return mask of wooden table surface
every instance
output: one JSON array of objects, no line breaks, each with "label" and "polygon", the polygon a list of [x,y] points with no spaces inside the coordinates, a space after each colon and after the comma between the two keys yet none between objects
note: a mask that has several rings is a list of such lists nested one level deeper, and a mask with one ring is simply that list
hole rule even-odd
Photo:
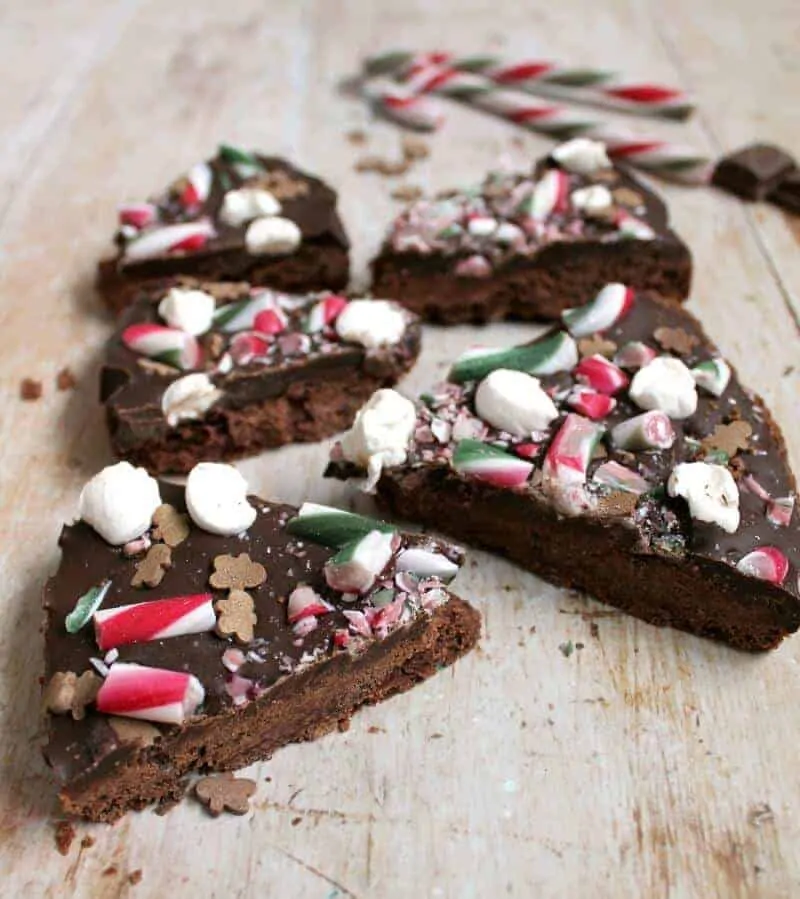
[{"label": "wooden table surface", "polygon": [[[83,827],[67,858],[55,853],[51,817],[55,789],[39,756],[40,589],[56,563],[59,526],[74,515],[79,487],[111,458],[96,398],[97,355],[110,327],[91,288],[93,265],[108,245],[118,200],[143,198],[225,140],[286,155],[334,183],[354,245],[356,282],[365,284],[366,264],[397,204],[389,198],[390,181],[353,170],[358,151],[344,139],[349,128],[369,127],[371,151],[395,153],[400,135],[334,89],[366,52],[398,45],[553,56],[677,83],[697,93],[702,112],[688,125],[648,125],[716,154],[760,137],[800,150],[798,126],[800,4],[793,0],[624,0],[527,3],[510,0],[226,0],[69,0],[6,0],[0,12],[0,132],[0,318],[7,348],[1,374],[0,523],[5,627],[0,630],[0,895],[12,897],[382,897],[788,897],[800,895],[800,768],[798,764],[800,637],[767,656],[750,657],[674,631],[654,629],[477,552],[456,585],[482,609],[486,629],[481,649],[421,687],[356,717],[349,733],[290,748],[249,772],[260,782],[253,812],[246,817],[212,820],[190,802],[159,818],[150,812],[129,815],[115,827]],[[707,189],[666,188],[676,227],[694,250],[697,272],[690,306],[751,386],[764,395],[784,428],[795,467],[799,466],[800,226],[772,207],[743,205]],[[502,158],[524,167],[549,144],[470,110],[451,107],[446,128],[431,140],[432,155],[407,179],[427,189],[473,184]],[[312,446],[270,453],[241,465],[254,490],[286,500],[347,501],[345,488],[319,479],[328,447]],[[456,352],[477,338],[476,329],[428,330],[423,359],[404,386],[410,391],[432,382]],[[535,327],[497,326],[479,336],[497,345],[537,333]],[[43,379],[46,394],[36,404],[19,401],[19,380],[26,376]],[[76,391],[56,392],[54,374],[68,364],[81,378]]]}]

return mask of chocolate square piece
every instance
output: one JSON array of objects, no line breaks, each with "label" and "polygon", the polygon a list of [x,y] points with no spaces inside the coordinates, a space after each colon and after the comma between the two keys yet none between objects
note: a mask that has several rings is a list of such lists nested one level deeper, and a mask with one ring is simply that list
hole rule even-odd
[{"label": "chocolate square piece", "polygon": [[118,330],[109,342],[101,377],[101,393],[113,449],[118,456],[157,473],[185,473],[198,462],[228,460],[289,443],[318,441],[350,426],[357,410],[377,389],[394,385],[416,360],[420,346],[420,325],[413,313],[387,300],[358,300],[331,293],[293,295],[241,282],[207,282],[183,277],[146,290],[124,314]]},{"label": "chocolate square piece", "polygon": [[288,291],[338,290],[345,287],[349,277],[348,240],[337,211],[337,193],[322,181],[281,159],[221,144],[215,157],[199,163],[147,202],[125,203],[119,207],[119,225],[115,236],[116,254],[99,262],[97,286],[108,306],[117,312],[130,303],[140,287],[165,276],[189,275],[217,281],[243,280]]},{"label": "chocolate square piece", "polygon": [[777,146],[766,144],[753,144],[722,158],[716,166],[712,179],[713,184],[743,199],[756,200],[763,200],[795,165],[795,160],[787,153]]},{"label": "chocolate square piece", "polygon": [[[479,613],[447,589],[463,560],[462,550],[441,540],[404,533],[383,522],[308,503],[299,510],[253,497],[241,500],[252,508],[251,525],[242,533],[226,536],[207,531],[187,515],[190,489],[152,482],[159,526],[142,521],[143,535],[125,547],[109,545],[84,519],[64,528],[61,537],[62,562],[45,589],[47,743],[43,751],[59,782],[62,807],[66,814],[108,823],[149,803],[177,801],[185,794],[187,775],[236,769],[266,758],[288,743],[314,739],[344,725],[358,709],[411,688],[468,652],[479,638]],[[157,587],[136,589],[131,584],[146,548],[165,547],[164,510],[185,523],[178,538],[173,534],[169,568]],[[222,492],[213,501],[223,508],[231,500]]]},{"label": "chocolate square piece", "polygon": [[800,215],[800,169],[796,168],[781,180],[779,184],[769,193],[768,198],[770,201],[792,213]]},{"label": "chocolate square piece", "polygon": [[335,450],[328,474],[347,478],[366,464],[379,501],[394,514],[502,554],[556,584],[585,590],[592,596],[656,625],[668,625],[748,650],[769,650],[800,627],[800,521],[795,504],[796,486],[781,433],[761,399],[746,389],[689,312],[652,294],[635,293],[616,283],[605,288],[591,304],[564,313],[563,325],[531,343],[503,350],[471,350],[455,362],[446,381],[421,396],[402,462],[379,468],[354,430],[347,434]]},{"label": "chocolate square piece", "polygon": [[[420,200],[407,207],[391,225],[381,251],[372,263],[375,296],[391,296],[425,319],[445,324],[513,319],[554,319],[568,306],[587,301],[607,282],[620,281],[640,289],[652,289],[675,301],[683,301],[689,293],[692,265],[689,247],[669,228],[668,211],[660,197],[634,178],[627,169],[611,164],[602,144],[579,139],[560,146],[526,172],[491,171],[478,189],[452,191],[431,200]],[[574,158],[586,149],[592,158]]]}]

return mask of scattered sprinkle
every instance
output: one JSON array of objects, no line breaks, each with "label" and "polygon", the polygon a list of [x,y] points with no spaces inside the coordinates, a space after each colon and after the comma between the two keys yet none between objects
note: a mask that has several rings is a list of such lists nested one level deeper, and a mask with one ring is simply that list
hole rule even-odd
[{"label": "scattered sprinkle", "polygon": [[575,646],[571,640],[566,642],[559,645],[559,650],[565,658],[569,658],[575,651]]}]

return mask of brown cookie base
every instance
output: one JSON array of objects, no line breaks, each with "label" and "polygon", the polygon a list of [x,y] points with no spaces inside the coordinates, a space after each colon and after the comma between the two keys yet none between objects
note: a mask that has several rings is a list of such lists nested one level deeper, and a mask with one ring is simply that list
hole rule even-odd
[{"label": "brown cookie base", "polygon": [[477,482],[466,482],[443,466],[418,469],[397,469],[383,474],[378,486],[378,500],[397,517],[431,527],[460,540],[498,552],[552,583],[586,591],[594,597],[657,626],[668,626],[727,643],[738,649],[750,651],[769,650],[800,627],[800,601],[769,583],[744,576],[727,564],[699,558],[673,558],[639,551],[636,531],[610,519],[564,518],[529,494],[518,494]]},{"label": "brown cookie base", "polygon": [[521,258],[504,266],[489,278],[467,278],[453,276],[454,259],[450,257],[397,254],[385,248],[373,263],[373,295],[393,298],[428,321],[444,324],[477,323],[506,319],[557,319],[563,310],[589,302],[606,283],[617,281],[638,289],[652,289],[671,301],[684,301],[690,291],[693,262],[688,248],[676,237],[668,241],[625,240],[614,243],[556,243],[543,248],[534,258]]},{"label": "brown cookie base", "polygon": [[241,711],[217,715],[165,735],[152,746],[138,749],[125,746],[102,761],[103,771],[95,771],[67,785],[59,795],[65,814],[100,822],[114,822],[127,811],[154,803],[178,800],[186,791],[185,777],[192,772],[233,770],[266,758],[288,743],[311,740],[344,725],[361,706],[378,702],[405,691],[461,657],[476,644],[480,631],[480,615],[463,600],[454,598],[406,628],[398,630],[381,643],[372,644],[361,656],[351,657],[344,652],[285,679]]},{"label": "brown cookie base", "polygon": [[200,461],[228,461],[255,454],[265,449],[301,442],[317,442],[351,426],[357,412],[377,389],[394,385],[399,377],[412,366],[419,347],[403,369],[381,374],[370,374],[361,369],[352,368],[326,372],[323,380],[319,375],[293,381],[282,395],[252,403],[241,408],[214,408],[200,421],[187,421],[153,439],[143,440],[130,429],[137,427],[136,420],[132,423],[111,403],[107,404],[106,415],[112,447],[116,455],[157,474],[186,473]]},{"label": "brown cookie base", "polygon": [[327,289],[340,290],[346,288],[349,278],[349,262],[347,249],[331,238],[305,241],[291,256],[269,257],[253,257],[238,251],[229,253],[221,252],[208,255],[196,254],[144,262],[121,270],[118,266],[116,258],[103,260],[99,263],[96,285],[108,308],[118,313],[132,303],[143,290],[156,287],[167,278],[183,275],[214,281],[250,281],[253,285],[266,286],[287,292],[304,293]]}]

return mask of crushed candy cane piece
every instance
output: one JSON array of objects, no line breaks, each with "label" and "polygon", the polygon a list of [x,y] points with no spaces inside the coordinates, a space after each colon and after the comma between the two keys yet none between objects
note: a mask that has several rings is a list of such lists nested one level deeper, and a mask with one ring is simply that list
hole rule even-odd
[{"label": "crushed candy cane piece", "polygon": [[690,370],[697,385],[708,392],[717,397],[721,396],[727,387],[731,376],[730,366],[720,357],[700,363]]},{"label": "crushed candy cane piece", "polygon": [[744,574],[764,580],[780,586],[785,580],[789,570],[789,562],[783,552],[772,546],[762,546],[746,555],[737,563],[736,568]]},{"label": "crushed candy cane piece", "polygon": [[460,383],[482,379],[497,369],[507,369],[526,372],[533,375],[546,375],[573,369],[578,361],[577,345],[572,337],[564,332],[558,332],[539,342],[503,350],[481,348],[467,351],[453,365],[448,376],[449,380]]},{"label": "crushed candy cane piece", "polygon": [[622,368],[629,369],[638,369],[643,367],[657,357],[657,351],[640,341],[629,341],[622,346],[613,358],[614,364]]},{"label": "crushed candy cane piece", "polygon": [[543,222],[556,212],[565,212],[568,206],[569,188],[569,177],[562,171],[552,167],[546,171],[539,181],[535,184],[528,209],[531,216],[536,222]]},{"label": "crushed candy cane piece", "polygon": [[284,331],[288,323],[286,315],[279,309],[266,309],[257,313],[254,319],[253,328],[258,333],[269,335],[275,335]]},{"label": "crushed candy cane piece", "polygon": [[601,393],[589,388],[576,387],[568,395],[566,401],[568,405],[580,414],[593,420],[600,420],[608,416],[616,407],[617,401],[606,393]]},{"label": "crushed candy cane piece", "polygon": [[216,236],[216,231],[209,221],[201,221],[168,225],[145,231],[124,245],[124,258],[128,261],[138,261],[178,252],[191,252],[202,248],[212,238]]},{"label": "crushed candy cane piece", "polygon": [[340,315],[348,305],[348,300],[344,297],[330,293],[314,305],[310,311],[306,325],[306,330],[310,333],[316,333],[333,326]]},{"label": "crushed candy cane piece", "polygon": [[195,337],[183,330],[154,324],[131,324],[123,330],[120,339],[125,346],[136,353],[185,371],[198,368],[202,357],[201,348]]},{"label": "crushed candy cane piece", "polygon": [[452,580],[459,571],[459,565],[440,552],[422,547],[411,547],[401,551],[396,558],[396,571],[401,572],[410,572],[422,578],[434,577],[446,581]]},{"label": "crushed candy cane piece", "polygon": [[125,605],[94,612],[95,637],[98,647],[103,651],[122,646],[211,631],[216,624],[211,595],[206,593],[180,596]]},{"label": "crushed candy cane piece", "polygon": [[611,431],[611,443],[616,448],[630,451],[654,449],[670,449],[677,437],[669,417],[666,413],[657,410],[653,410],[628,419],[616,425]]},{"label": "crushed candy cane piece", "polygon": [[795,501],[794,495],[770,499],[767,505],[766,516],[768,521],[773,525],[777,527],[787,527],[790,525],[794,509]]},{"label": "crushed candy cane piece", "polygon": [[326,546],[338,548],[362,537],[374,530],[394,533],[395,529],[392,525],[369,517],[348,512],[332,507],[307,502],[300,507],[298,514],[287,522],[286,529],[289,534]]},{"label": "crushed candy cane piece", "polygon": [[254,331],[243,331],[234,335],[230,343],[229,349],[230,357],[237,366],[245,366],[255,362],[265,362],[272,346],[271,340],[262,333]]},{"label": "crushed candy cane piece", "polygon": [[474,254],[458,261],[454,269],[454,275],[458,277],[485,278],[489,277],[492,273],[492,266],[490,262],[486,257],[479,254]]},{"label": "crushed candy cane piece", "polygon": [[463,475],[500,487],[512,488],[522,486],[527,482],[534,467],[531,463],[489,444],[467,439],[461,441],[456,445],[451,462],[454,470]]},{"label": "crushed candy cane piece", "polygon": [[650,485],[642,476],[617,462],[612,460],[601,464],[594,473],[592,481],[606,487],[619,491],[640,495],[650,490]]},{"label": "crushed candy cane piece", "polygon": [[334,608],[322,598],[314,589],[309,586],[301,584],[294,589],[288,598],[287,605],[287,619],[289,624],[293,624],[309,616],[325,615]]},{"label": "crushed candy cane piece", "polygon": [[543,463],[541,487],[558,511],[565,515],[576,516],[592,508],[593,499],[586,489],[587,470],[594,451],[604,432],[604,427],[575,413],[569,413],[551,442]]},{"label": "crushed candy cane piece", "polygon": [[343,546],[334,556],[325,563],[324,574],[328,586],[337,591],[347,593],[364,593],[370,589],[391,560],[395,546],[395,534],[374,530],[364,536]]},{"label": "crushed candy cane piece", "polygon": [[618,323],[632,308],[634,301],[634,291],[622,283],[609,283],[602,288],[593,300],[582,306],[564,310],[562,318],[569,332],[575,337],[584,337],[600,331],[606,331]]},{"label": "crushed candy cane piece", "polygon": [[282,316],[278,294],[268,289],[260,289],[255,291],[247,298],[222,305],[218,307],[214,316],[214,325],[216,329],[226,333],[232,333],[254,328],[257,315],[262,311],[271,310]]},{"label": "crushed candy cane piece", "polygon": [[119,662],[110,668],[96,698],[96,709],[102,713],[163,723],[180,725],[195,713],[206,697],[201,682],[189,673]]},{"label": "crushed candy cane piece", "polygon": [[640,219],[621,209],[615,217],[614,222],[620,234],[631,239],[644,240],[652,240],[656,238],[656,233],[652,227]]},{"label": "crushed candy cane piece", "polygon": [[156,206],[150,203],[144,202],[142,203],[134,203],[124,204],[118,207],[118,217],[120,225],[125,225],[134,228],[138,231],[152,224],[157,220],[158,214],[158,210]]},{"label": "crushed candy cane piece", "polygon": [[613,395],[627,386],[628,378],[621,369],[601,355],[597,354],[581,359],[575,368],[574,373],[578,381],[586,384],[597,392],[609,395]]}]

